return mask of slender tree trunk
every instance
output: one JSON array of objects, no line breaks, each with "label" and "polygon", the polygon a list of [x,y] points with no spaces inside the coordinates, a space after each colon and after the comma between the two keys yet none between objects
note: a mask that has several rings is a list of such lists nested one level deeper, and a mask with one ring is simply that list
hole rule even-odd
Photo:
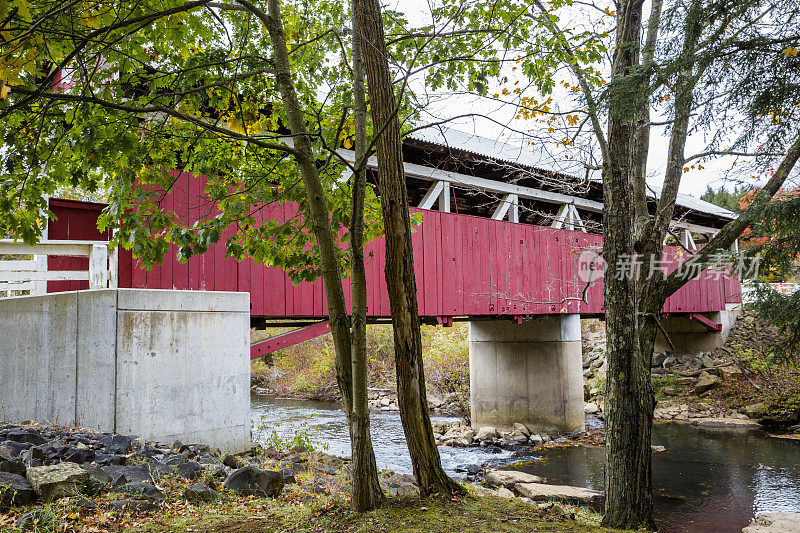
[{"label": "slender tree trunk", "polygon": [[350,432],[352,451],[353,477],[361,481],[353,485],[352,505],[354,510],[360,512],[377,508],[385,498],[380,486],[370,432],[370,424],[367,389],[368,375],[366,351],[366,331],[367,289],[365,272],[363,239],[366,172],[364,157],[366,150],[366,102],[363,66],[360,54],[360,33],[358,27],[354,22],[353,41],[353,82],[356,169],[352,177],[352,208],[350,228],[352,279],[351,353],[353,382],[353,410]]},{"label": "slender tree trunk", "polygon": [[[604,162],[604,232],[603,254],[610,267],[605,279],[605,306],[608,368],[606,390],[606,453],[605,476],[606,497],[603,524],[607,526],[634,529],[655,527],[652,512],[650,446],[653,400],[650,378],[650,354],[643,355],[638,341],[641,324],[637,299],[635,276],[616,276],[615,266],[634,257],[636,206],[630,190],[635,186],[640,165],[635,159],[637,152],[637,112],[624,112],[612,109],[609,114],[608,138],[609,160]],[[626,76],[639,61],[642,0],[633,0],[619,3],[617,41],[612,68],[612,79]]]},{"label": "slender tree trunk", "polygon": [[426,396],[421,347],[420,321],[418,311],[411,239],[411,225],[403,163],[399,121],[397,117],[397,106],[391,82],[379,2],[375,0],[354,0],[354,14],[362,33],[362,52],[367,77],[374,130],[378,136],[376,144],[379,169],[380,194],[386,238],[386,263],[385,272],[390,302],[394,336],[398,395],[401,418],[412,461],[413,468],[422,497],[432,493],[463,493],[463,488],[449,478],[443,469],[431,426]]},{"label": "slender tree trunk", "polygon": [[[369,430],[369,416],[367,408],[365,346],[366,283],[363,266],[363,182],[357,197],[355,191],[359,188],[358,179],[354,177],[354,200],[361,203],[360,211],[354,206],[353,217],[360,225],[362,231],[351,231],[351,243],[359,250],[353,250],[354,256],[361,258],[360,272],[354,272],[353,286],[354,296],[354,318],[355,348],[353,345],[342,285],[337,250],[324,190],[319,176],[302,110],[293,84],[278,0],[268,0],[269,12],[265,15],[246,0],[238,0],[260,19],[268,30],[274,51],[273,56],[276,80],[283,100],[290,129],[294,137],[295,157],[299,165],[308,201],[313,230],[318,244],[336,356],[337,379],[350,431],[353,460],[353,506],[360,511],[372,509],[382,501],[383,497],[378,481],[378,475]],[[360,373],[354,377],[354,367]]]},{"label": "slender tree trunk", "polygon": [[[644,235],[646,226],[650,218],[647,204],[646,177],[650,134],[650,93],[649,84],[652,76],[646,75],[640,84],[638,99],[639,115],[636,134],[636,152],[635,159],[638,163],[637,171],[634,184],[634,207],[636,220],[635,231],[635,239],[639,241]],[[643,50],[642,64],[649,69],[653,62],[660,23],[662,8],[662,0],[652,0],[646,40]]]}]

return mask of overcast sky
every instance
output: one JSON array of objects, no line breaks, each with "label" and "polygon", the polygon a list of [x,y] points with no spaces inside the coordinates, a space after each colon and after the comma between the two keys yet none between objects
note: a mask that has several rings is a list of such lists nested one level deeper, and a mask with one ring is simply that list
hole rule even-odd
[{"label": "overcast sky", "polygon": [[[438,118],[448,118],[468,113],[482,114],[492,117],[492,121],[478,118],[454,120],[449,126],[465,132],[521,145],[521,139],[508,129],[504,128],[501,124],[507,124],[511,129],[527,131],[540,126],[533,122],[514,119],[514,107],[500,105],[494,100],[470,96],[449,94],[430,105],[431,114]],[[695,169],[683,175],[680,192],[700,197],[709,184],[715,188],[726,183],[730,187],[740,181],[729,172],[732,168],[733,158],[722,158],[703,163],[704,170]],[[648,167],[648,183],[658,187],[663,180],[663,176],[669,139],[660,131],[654,128],[651,134]],[[384,0],[384,6],[405,12],[412,25],[423,25],[430,21],[428,0]],[[687,143],[686,157],[704,150],[703,138],[690,138]],[[543,157],[540,167],[564,170],[550,157]],[[572,174],[577,169],[572,168]]]}]

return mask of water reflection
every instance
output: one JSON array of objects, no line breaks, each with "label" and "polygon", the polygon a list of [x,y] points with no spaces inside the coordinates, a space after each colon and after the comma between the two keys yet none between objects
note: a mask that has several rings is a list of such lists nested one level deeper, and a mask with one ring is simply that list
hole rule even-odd
[{"label": "water reflection", "polygon": [[[800,442],[780,440],[766,437],[760,432],[726,429],[705,429],[674,423],[654,425],[653,444],[665,446],[666,451],[653,453],[654,504],[657,518],[662,531],[691,531],[696,532],[741,531],[759,511],[787,511],[800,512]],[[512,467],[545,477],[549,483],[579,485],[597,489],[603,489],[603,449],[596,447],[571,447],[546,450],[538,459]]]},{"label": "water reflection", "polygon": [[[800,442],[768,438],[759,432],[725,429],[703,429],[676,423],[654,425],[653,444],[664,446],[667,451],[654,453],[653,470],[656,518],[662,531],[720,532],[741,530],[759,511],[800,511]],[[439,447],[444,467],[452,476],[461,477],[467,465],[488,464],[527,471],[543,477],[550,483],[582,486],[603,490],[603,447],[572,446],[550,449],[538,455],[495,453],[479,448]],[[328,452],[346,457],[350,452],[347,428],[343,413],[330,404],[254,398],[252,404],[253,420],[263,428],[253,436],[263,439],[274,430],[284,438],[306,423],[312,436],[328,445]],[[393,412],[372,413],[372,433],[378,466],[410,474],[411,467],[398,414]],[[433,419],[455,420],[445,416]]]}]

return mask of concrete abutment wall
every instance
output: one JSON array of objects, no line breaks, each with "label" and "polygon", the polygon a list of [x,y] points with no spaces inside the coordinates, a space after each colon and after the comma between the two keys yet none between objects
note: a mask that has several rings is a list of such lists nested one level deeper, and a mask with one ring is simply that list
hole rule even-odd
[{"label": "concrete abutment wall", "polygon": [[155,441],[203,442],[229,452],[244,450],[250,446],[249,380],[249,293],[128,289],[80,291],[32,297],[26,296],[0,300],[0,329],[4,337],[0,347],[0,420],[17,421],[30,420],[128,434]]},{"label": "concrete abutment wall", "polygon": [[547,316],[517,324],[508,320],[470,321],[470,385],[472,426],[477,428],[484,426],[507,427],[516,422],[520,422],[540,430],[568,432],[584,430],[584,411],[580,317],[577,313]]}]

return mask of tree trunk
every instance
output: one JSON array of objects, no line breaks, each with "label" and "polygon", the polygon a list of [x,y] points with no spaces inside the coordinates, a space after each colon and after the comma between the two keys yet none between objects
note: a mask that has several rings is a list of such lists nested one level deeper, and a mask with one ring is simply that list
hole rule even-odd
[{"label": "tree trunk", "polygon": [[[323,279],[328,303],[328,309],[336,356],[337,379],[350,432],[353,461],[353,505],[360,511],[372,509],[382,501],[383,497],[378,481],[378,475],[369,430],[369,414],[367,410],[365,344],[366,284],[363,267],[363,183],[360,190],[361,209],[352,213],[361,225],[361,231],[351,231],[351,243],[358,247],[353,253],[361,259],[359,279],[353,279],[355,336],[355,349],[352,341],[336,247],[324,190],[318,173],[301,107],[293,84],[278,0],[269,0],[269,12],[267,16],[245,1],[239,1],[260,18],[268,30],[274,51],[274,64],[276,81],[283,100],[290,129],[294,137],[296,159],[299,165],[308,201],[314,234],[319,248]],[[361,372],[356,378],[353,374],[354,366]],[[354,194],[358,187],[354,177]]]},{"label": "tree trunk", "polygon": [[[634,257],[636,210],[631,191],[635,185],[641,164],[635,160],[637,153],[637,113],[611,109],[609,115],[608,137],[609,157],[603,168],[604,191],[603,256],[610,266],[604,287],[608,368],[606,390],[606,451],[605,480],[606,496],[603,526],[634,529],[655,527],[652,512],[650,446],[652,415],[654,403],[650,379],[650,352],[645,356],[638,341],[639,334],[647,331],[639,312],[647,302],[637,301],[635,276],[616,276],[615,266]],[[612,68],[612,79],[626,76],[639,61],[642,0],[619,3],[617,41]]]},{"label": "tree trunk", "polygon": [[364,157],[366,150],[366,101],[363,66],[360,54],[360,32],[354,20],[353,43],[353,82],[355,146],[356,166],[352,179],[352,209],[350,225],[352,280],[351,352],[353,384],[353,410],[350,432],[352,451],[353,477],[360,481],[353,484],[352,507],[357,512],[367,511],[378,507],[385,498],[380,485],[371,438],[367,388],[368,376],[366,349],[366,331],[367,289],[365,272],[363,239],[366,172]]},{"label": "tree trunk", "polygon": [[385,272],[391,308],[395,350],[398,396],[401,418],[415,474],[422,497],[432,493],[463,493],[463,489],[446,475],[442,467],[428,412],[421,349],[420,321],[418,311],[411,239],[411,226],[403,163],[399,121],[397,117],[397,106],[391,82],[379,4],[377,0],[354,0],[354,14],[363,36],[362,51],[367,78],[374,130],[378,136],[376,144],[379,173],[380,195],[386,239],[386,263]]}]

